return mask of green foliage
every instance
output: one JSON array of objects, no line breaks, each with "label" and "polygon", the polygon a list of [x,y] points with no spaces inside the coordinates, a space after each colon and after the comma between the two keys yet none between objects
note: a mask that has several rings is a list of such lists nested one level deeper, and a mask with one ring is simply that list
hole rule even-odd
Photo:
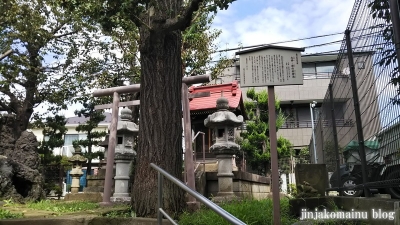
[{"label": "green foliage", "polygon": [[[264,200],[246,200],[229,203],[225,203],[221,205],[221,207],[240,220],[247,224],[261,225],[272,224],[272,219],[273,205],[271,199],[266,199]],[[186,225],[188,224],[192,225],[196,225],[211,224],[220,225],[229,224],[226,220],[211,210],[207,209],[203,209],[193,213],[185,213],[180,217],[179,224]],[[292,224],[298,221],[289,215],[289,203],[288,199],[283,199],[280,201],[281,211],[280,209],[281,217],[281,224]]]},{"label": "green foliage", "polygon": [[[64,116],[58,115],[53,116],[55,117],[46,117],[45,121],[39,120],[35,121],[33,125],[34,127],[43,129],[42,133],[45,139],[40,142],[38,149],[38,153],[42,156],[42,164],[46,165],[54,163],[58,163],[62,160],[62,156],[57,156],[53,155],[53,149],[55,148],[62,147],[64,143],[64,135],[67,131],[66,124],[66,120]],[[46,141],[46,137],[48,138]]]},{"label": "green foliage", "polygon": [[110,218],[135,218],[136,216],[136,215],[133,210],[132,207],[127,208],[129,209],[121,210],[114,210],[107,213],[102,216],[104,216]]},{"label": "green foliage", "polygon": [[219,61],[215,64],[212,63],[212,55],[217,52],[218,46],[214,43],[221,33],[221,30],[211,29],[211,25],[215,17],[215,13],[209,11],[206,3],[210,1],[205,1],[199,8],[195,15],[191,25],[187,29],[182,32],[182,61],[185,75],[188,76],[206,74],[207,71],[211,71],[212,80],[219,76],[225,68],[233,63],[233,61],[221,56]]},{"label": "green foliage", "polygon": [[89,175],[91,172],[91,161],[97,157],[104,158],[104,153],[98,153],[100,152],[92,153],[92,147],[97,145],[101,142],[101,138],[106,136],[106,131],[96,131],[95,129],[98,127],[99,123],[103,121],[105,117],[103,110],[94,110],[95,104],[92,100],[88,100],[85,102],[83,102],[83,109],[75,111],[75,114],[80,117],[88,118],[85,124],[80,124],[76,127],[76,131],[85,133],[87,135],[85,139],[74,141],[73,144],[74,147],[81,146],[82,148],[88,150],[83,154],[88,160],[88,165],[87,174]]},{"label": "green foliage", "polygon": [[[76,95],[87,96],[89,91],[98,88],[105,88],[116,85],[120,80],[129,80],[134,79],[138,67],[132,59],[135,54],[133,33],[137,34],[136,30],[132,30],[121,35],[116,31],[105,33],[97,22],[89,20],[87,16],[80,11],[69,11],[59,4],[69,1],[40,0],[24,1],[9,0],[0,2],[0,38],[4,49],[12,49],[12,54],[0,61],[0,111],[17,114],[20,121],[16,131],[17,135],[28,127],[30,118],[36,121],[46,117],[33,110],[45,102],[49,107],[45,113],[56,113],[61,109],[67,109],[68,105],[77,102]],[[123,52],[124,58],[118,56],[117,48]]]},{"label": "green foliage", "polygon": [[2,205],[5,207],[12,206],[16,204],[12,198],[11,196],[11,198],[3,200],[3,202],[6,204]]},{"label": "green foliage", "polygon": [[[252,88],[247,91],[247,97],[253,101],[245,101],[244,105],[250,120],[247,124],[246,128],[246,132],[241,133],[241,140],[238,141],[247,158],[246,159],[254,171],[261,175],[266,175],[270,162],[269,135],[269,126],[268,121],[269,117],[268,108],[268,95],[266,91],[255,92],[256,89]],[[277,143],[278,157],[280,158],[290,156],[292,145],[289,140],[279,136]],[[275,109],[277,113],[277,118],[276,122],[277,130],[281,127],[285,120],[284,116],[280,109],[280,105],[279,100],[275,99]]]},{"label": "green foliage", "polygon": [[26,205],[27,207],[32,209],[50,211],[58,213],[75,212],[90,210],[96,209],[100,207],[98,203],[96,203],[80,201],[67,202],[50,200],[42,200],[38,202],[28,203]]},{"label": "green foliage", "polygon": [[[333,142],[331,141],[326,141],[323,143],[324,159],[325,157],[326,166],[328,171],[335,171],[336,169],[336,150]],[[343,153],[344,148],[340,146],[338,146],[339,155]]]},{"label": "green foliage", "polygon": [[292,197],[297,198],[297,189],[296,184],[289,184],[289,193]]},{"label": "green foliage", "polygon": [[[15,113],[23,119],[22,129],[27,127],[30,118],[24,115],[27,113],[32,114],[35,107],[44,102],[52,103],[55,108],[66,108],[66,101],[84,89],[86,80],[81,76],[88,68],[89,63],[92,69],[95,61],[90,55],[86,55],[84,60],[77,60],[81,55],[85,55],[91,47],[98,45],[94,32],[98,31],[94,25],[82,20],[74,13],[63,10],[58,6],[57,1],[47,0],[19,1],[11,0],[0,3],[0,27],[2,40],[4,44],[13,50],[12,54],[0,62],[0,110]],[[10,88],[18,88],[21,92],[14,91]]]},{"label": "green foliage", "polygon": [[3,219],[12,219],[23,218],[24,216],[24,214],[22,213],[15,213],[11,212],[8,210],[0,208],[0,220]]},{"label": "green foliage", "polygon": [[[391,22],[391,18],[389,2],[388,0],[374,0],[369,3],[368,6],[371,10],[371,15],[373,19],[380,20],[381,22],[374,26],[370,26],[371,32],[376,32],[375,29],[378,28],[382,30],[382,34],[383,38],[386,43],[379,44],[382,46],[392,46],[388,48],[382,47],[378,48],[377,54],[381,55],[379,62],[379,66],[387,67],[389,66],[391,71],[390,72],[391,83],[397,88],[397,96],[391,99],[394,104],[400,104],[400,100],[398,97],[400,94],[400,90],[399,86],[400,82],[399,69],[399,65],[397,65],[397,53],[394,46],[395,40],[393,28],[393,24]],[[393,68],[390,66],[388,65],[393,64]]]}]

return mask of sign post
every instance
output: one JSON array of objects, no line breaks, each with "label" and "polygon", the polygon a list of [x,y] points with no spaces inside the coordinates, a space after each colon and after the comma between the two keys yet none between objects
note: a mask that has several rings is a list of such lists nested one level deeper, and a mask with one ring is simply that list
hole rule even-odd
[{"label": "sign post", "polygon": [[274,86],[291,85],[302,85],[303,83],[302,67],[301,62],[301,53],[305,48],[294,48],[278,46],[265,46],[263,47],[237,52],[236,55],[240,55],[240,81],[241,87],[263,87],[267,86],[268,92],[269,134],[271,162],[271,171],[273,206],[273,225],[280,225],[280,208],[279,185],[278,159],[276,125],[275,99]]}]

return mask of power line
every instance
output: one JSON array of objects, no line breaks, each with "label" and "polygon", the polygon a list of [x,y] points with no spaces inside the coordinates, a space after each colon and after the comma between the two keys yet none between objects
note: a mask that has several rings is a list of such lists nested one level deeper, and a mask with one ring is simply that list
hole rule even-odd
[{"label": "power line", "polygon": [[331,36],[335,35],[344,34],[344,32],[340,32],[336,33],[322,35],[314,36],[303,38],[296,39],[284,41],[270,43],[268,44],[263,44],[240,47],[227,49],[215,51],[218,52],[224,52],[236,50],[246,49],[251,48],[264,46],[278,44],[293,42],[304,40],[312,39],[317,38]]},{"label": "power line", "polygon": [[[342,34],[344,35],[344,32],[339,32],[335,33],[322,35],[314,36],[303,38],[296,39],[284,41],[276,42],[265,44],[253,45],[227,49],[221,50],[217,50],[216,53],[232,51],[237,50],[247,49],[250,48],[266,46],[270,45],[286,43],[312,39],[323,37],[332,36]],[[369,28],[365,28],[359,29],[351,30],[351,32],[357,32],[367,30],[371,30],[371,27],[367,27]],[[311,46],[307,48],[317,47],[319,46]],[[304,47],[306,48],[308,47]]]}]

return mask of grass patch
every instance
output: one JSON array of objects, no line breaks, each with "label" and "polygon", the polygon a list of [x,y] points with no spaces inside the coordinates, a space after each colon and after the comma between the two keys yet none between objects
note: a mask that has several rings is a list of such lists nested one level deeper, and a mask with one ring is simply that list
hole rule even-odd
[{"label": "grass patch", "polygon": [[[256,225],[266,225],[273,224],[272,219],[273,204],[271,199],[266,199],[264,200],[249,200],[237,201],[230,203],[221,204],[220,206],[227,211],[242,221],[247,224]],[[181,215],[179,222],[180,225],[202,225],[206,224],[223,225],[230,225],[227,221],[211,210],[205,208],[191,214],[186,212]],[[280,203],[281,209],[281,224],[292,224],[299,220],[289,215],[289,203],[288,199],[281,199]]]},{"label": "grass patch", "polygon": [[122,210],[114,210],[104,214],[102,216],[110,218],[135,218],[136,216],[136,215],[130,206],[128,209]]},{"label": "grass patch", "polygon": [[28,203],[27,202],[26,207],[31,209],[49,211],[60,213],[76,212],[81,211],[92,210],[96,209],[100,207],[98,203],[96,203],[80,201],[67,202],[50,200],[43,200],[41,201],[32,203]]},{"label": "grass patch", "polygon": [[0,219],[10,219],[23,218],[24,216],[24,214],[22,213],[13,213],[8,210],[7,210],[0,208]]}]

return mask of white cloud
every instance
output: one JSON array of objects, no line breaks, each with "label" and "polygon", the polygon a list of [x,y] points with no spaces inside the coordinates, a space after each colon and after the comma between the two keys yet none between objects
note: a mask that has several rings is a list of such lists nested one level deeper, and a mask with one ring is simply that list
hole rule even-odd
[{"label": "white cloud", "polygon": [[[222,49],[226,47],[226,43],[229,43],[229,47],[237,47],[240,42],[245,46],[271,43],[325,34],[344,32],[353,6],[353,2],[348,0],[328,1],[313,0],[303,1],[298,0],[278,1],[268,1],[262,2],[255,0],[244,0],[243,2],[239,1],[233,3],[227,11],[219,11],[212,26],[223,31],[218,41]],[[329,42],[336,40],[341,40],[343,36],[337,35],[329,38],[315,39],[284,44],[288,46],[300,47]],[[251,4],[256,4],[261,7],[254,14],[254,10],[246,12],[245,6]],[[310,49],[309,52],[316,52],[321,49]],[[341,46],[336,45],[336,50]]]}]

